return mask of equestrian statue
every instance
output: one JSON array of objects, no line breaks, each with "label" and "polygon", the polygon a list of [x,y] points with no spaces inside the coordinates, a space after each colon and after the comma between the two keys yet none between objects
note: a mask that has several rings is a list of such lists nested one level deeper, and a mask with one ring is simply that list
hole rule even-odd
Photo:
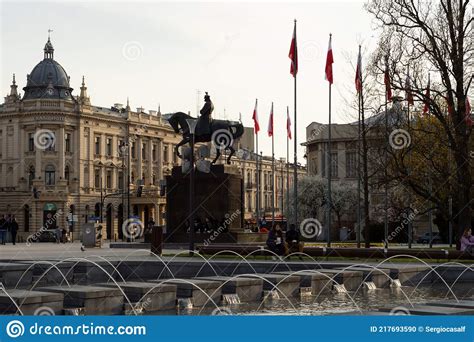
[{"label": "equestrian statue", "polygon": [[197,119],[185,113],[181,112],[177,112],[171,115],[167,120],[176,133],[181,133],[183,138],[175,147],[175,152],[178,157],[183,158],[179,152],[180,147],[190,142],[191,136],[187,119],[197,120],[194,138],[194,143],[203,142],[212,142],[216,148],[216,156],[212,162],[214,165],[220,156],[222,151],[229,150],[230,152],[227,158],[227,164],[230,164],[231,158],[235,152],[232,144],[244,134],[244,128],[241,122],[225,120],[218,120],[212,119],[212,114],[214,106],[207,91],[204,98],[204,105],[200,112],[201,116]]}]

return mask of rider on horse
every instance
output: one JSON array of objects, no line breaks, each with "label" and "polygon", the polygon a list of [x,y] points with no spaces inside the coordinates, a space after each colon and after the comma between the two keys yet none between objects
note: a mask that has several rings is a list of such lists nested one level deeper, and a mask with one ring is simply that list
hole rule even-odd
[{"label": "rider on horse", "polygon": [[207,92],[206,91],[204,98],[205,103],[203,107],[200,112],[201,115],[198,120],[196,128],[196,134],[203,135],[210,135],[211,133],[211,127],[212,117],[211,115],[214,109],[214,106]]}]

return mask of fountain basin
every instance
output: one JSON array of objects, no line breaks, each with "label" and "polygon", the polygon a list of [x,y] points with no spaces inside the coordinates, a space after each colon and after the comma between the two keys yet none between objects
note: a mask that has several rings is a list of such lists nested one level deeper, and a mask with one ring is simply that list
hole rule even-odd
[{"label": "fountain basin", "polygon": [[[357,271],[361,271],[363,274],[363,282],[373,282],[377,288],[382,288],[389,287],[391,283],[390,275],[391,273],[390,269],[385,269],[365,267],[360,267],[356,266],[349,269],[350,270]],[[345,269],[343,268],[335,268],[338,269]]]}]

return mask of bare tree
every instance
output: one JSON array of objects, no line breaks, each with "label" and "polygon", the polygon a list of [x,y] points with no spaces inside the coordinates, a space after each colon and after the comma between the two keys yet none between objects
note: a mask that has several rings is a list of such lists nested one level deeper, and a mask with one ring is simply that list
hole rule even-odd
[{"label": "bare tree", "polygon": [[[413,0],[370,0],[366,6],[367,10],[374,15],[382,30],[382,37],[384,44],[380,45],[378,53],[380,60],[382,56],[389,55],[392,86],[395,90],[404,90],[408,66],[412,82],[410,89],[415,98],[429,107],[429,114],[436,118],[446,135],[455,166],[452,184],[458,227],[458,232],[471,224],[471,191],[472,183],[470,169],[469,141],[471,129],[466,118],[466,99],[472,82],[474,65],[473,50],[474,52],[472,6],[468,0],[435,0],[431,1]],[[427,92],[428,76],[431,75],[429,97]],[[446,106],[440,105],[440,97],[445,100]],[[451,115],[447,116],[446,107],[450,109]],[[384,67],[379,62],[380,70]]]}]

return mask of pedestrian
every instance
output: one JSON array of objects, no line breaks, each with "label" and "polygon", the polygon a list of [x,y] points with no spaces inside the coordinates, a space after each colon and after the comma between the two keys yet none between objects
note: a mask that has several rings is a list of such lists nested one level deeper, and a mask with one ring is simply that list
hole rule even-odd
[{"label": "pedestrian", "polygon": [[0,236],[1,244],[4,245],[5,245],[6,240],[7,228],[7,222],[5,214],[0,220]]},{"label": "pedestrian", "polygon": [[57,227],[55,231],[56,235],[56,243],[60,243],[62,239],[62,229],[58,227]]},{"label": "pedestrian", "polygon": [[19,226],[15,218],[16,217],[13,217],[10,224],[10,231],[12,239],[12,244],[15,245],[16,243],[17,231],[18,233]]},{"label": "pedestrian", "polygon": [[[296,253],[302,253],[303,249],[304,243],[300,241],[300,235],[296,228],[294,224],[290,224],[289,230],[286,233],[286,240],[288,251],[289,254]],[[303,256],[299,255],[299,259],[301,260]]]},{"label": "pedestrian", "polygon": [[460,250],[472,256],[474,256],[474,238],[471,234],[471,228],[466,228],[464,231],[460,241],[461,245],[461,246]]},{"label": "pedestrian", "polygon": [[[278,224],[274,224],[271,230],[269,231],[268,236],[266,243],[270,251],[271,251],[279,257],[280,257],[286,254],[286,250],[285,245],[283,240],[283,236],[281,228]],[[271,257],[274,261],[277,258],[274,256]]]}]

